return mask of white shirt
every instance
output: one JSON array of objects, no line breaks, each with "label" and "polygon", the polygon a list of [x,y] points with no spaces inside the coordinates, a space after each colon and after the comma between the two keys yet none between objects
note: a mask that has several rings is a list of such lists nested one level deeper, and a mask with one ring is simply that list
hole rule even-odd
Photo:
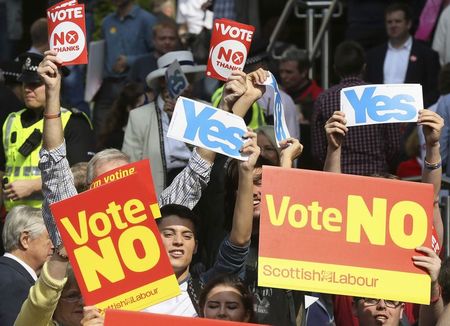
[{"label": "white shirt", "polygon": [[176,22],[179,24],[187,24],[188,32],[194,34],[199,34],[204,26],[208,29],[212,29],[213,17],[213,13],[209,10],[205,12],[200,7],[207,1],[203,0],[178,0],[178,8],[176,18]]},{"label": "white shirt", "polygon": [[168,114],[163,110],[164,102],[161,96],[158,96],[157,101],[157,106],[161,113],[162,127],[163,133],[165,158],[166,162],[166,166],[168,171],[175,168],[184,168],[187,164],[192,154],[191,152],[184,142],[172,139],[167,137],[168,127],[169,129],[170,120]]},{"label": "white shirt", "polygon": [[384,73],[384,84],[389,84],[404,83],[406,75],[412,44],[412,37],[410,36],[406,42],[399,48],[394,48],[389,41],[388,43],[388,47],[384,63],[383,71]]},{"label": "white shirt", "polygon": [[440,16],[439,21],[436,28],[432,45],[433,50],[437,51],[439,55],[441,66],[449,62],[450,62],[450,41],[449,37],[450,31],[450,6],[447,6],[442,12]]},{"label": "white shirt", "polygon": [[10,253],[5,253],[4,256],[5,257],[12,259],[19,263],[19,264],[25,268],[35,281],[37,280],[37,276],[35,271],[27,264],[23,261],[17,257]]},{"label": "white shirt", "polygon": [[181,294],[175,297],[146,308],[141,311],[149,313],[165,314],[177,316],[193,317],[197,317],[197,314],[190,297],[187,291],[188,282],[184,280],[180,285]]}]

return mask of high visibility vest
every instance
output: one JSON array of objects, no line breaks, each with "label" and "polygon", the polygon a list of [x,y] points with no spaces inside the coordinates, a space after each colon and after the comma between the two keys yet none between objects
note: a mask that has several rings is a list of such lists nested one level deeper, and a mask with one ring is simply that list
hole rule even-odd
[{"label": "high visibility vest", "polygon": [[[255,130],[260,127],[266,125],[265,119],[264,112],[263,108],[255,101],[252,105],[252,114],[250,122],[247,127],[254,129],[252,130]],[[218,107],[221,99],[222,97],[224,85],[223,87],[218,88],[213,94],[211,98],[211,102],[214,107]]]},{"label": "high visibility vest", "polygon": [[[18,180],[30,180],[40,178],[41,172],[38,166],[39,160],[39,152],[42,146],[42,138],[40,144],[26,157],[21,154],[18,150],[29,136],[37,129],[42,133],[43,131],[43,118],[27,128],[22,127],[21,115],[26,109],[20,111],[11,113],[7,118],[3,126],[3,143],[6,159],[6,167],[4,177],[8,178],[8,183]],[[42,204],[42,192],[37,192],[24,199],[15,201],[4,199],[5,209],[8,211],[13,207],[19,205],[27,205],[33,207],[40,208]],[[69,110],[61,108],[61,115],[63,127],[64,129],[72,113]]]}]

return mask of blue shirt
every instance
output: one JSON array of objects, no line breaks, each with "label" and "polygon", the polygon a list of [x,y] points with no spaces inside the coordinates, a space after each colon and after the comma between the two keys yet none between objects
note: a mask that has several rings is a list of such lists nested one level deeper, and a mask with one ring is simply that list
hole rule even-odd
[{"label": "blue shirt", "polygon": [[105,61],[103,77],[123,77],[127,75],[127,70],[121,74],[115,73],[112,69],[117,59],[121,55],[127,56],[127,64],[129,68],[136,59],[152,51],[153,49],[152,30],[153,26],[156,22],[155,16],[144,10],[135,4],[131,11],[126,16],[122,18],[115,12],[106,16],[102,24],[102,32],[105,42]]}]

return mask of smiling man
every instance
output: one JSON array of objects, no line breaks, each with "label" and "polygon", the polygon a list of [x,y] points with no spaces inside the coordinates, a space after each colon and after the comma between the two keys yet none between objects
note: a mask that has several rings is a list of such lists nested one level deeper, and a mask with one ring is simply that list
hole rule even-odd
[{"label": "smiling man", "polygon": [[[198,316],[198,291],[211,275],[222,273],[243,274],[251,235],[253,203],[252,196],[253,170],[260,152],[256,142],[256,133],[248,132],[242,136],[249,139],[241,148],[243,155],[248,155],[248,160],[239,162],[239,182],[231,232],[223,241],[215,264],[209,271],[193,278],[190,273],[190,264],[197,248],[196,219],[189,207],[193,207],[198,200],[202,190],[208,182],[210,170],[215,154],[211,151],[199,148],[194,151],[194,162],[188,165],[162,193],[159,200],[162,216],[157,222],[163,242],[181,289],[181,294],[144,310],[151,312],[187,316]],[[38,70],[41,77],[44,81],[48,97],[45,113],[47,117],[44,122],[44,130],[43,134],[44,144],[41,153],[40,167],[42,171],[44,199],[43,214],[52,239],[56,247],[55,252],[62,257],[67,257],[49,208],[51,203],[76,195],[73,180],[68,174],[68,166],[65,156],[65,146],[61,119],[58,113],[60,109],[59,98],[60,73],[58,67],[62,63],[54,51],[48,51]],[[89,184],[97,175],[110,169],[128,163],[127,155],[116,150],[105,150],[96,154],[88,166],[87,179]],[[249,101],[254,102],[254,96],[262,96],[261,90],[249,94]],[[98,316],[86,314],[85,319],[95,318]],[[205,178],[193,175],[206,174]],[[197,151],[206,158],[198,157]],[[237,91],[231,88],[232,93]],[[193,179],[190,184],[188,179]]]}]

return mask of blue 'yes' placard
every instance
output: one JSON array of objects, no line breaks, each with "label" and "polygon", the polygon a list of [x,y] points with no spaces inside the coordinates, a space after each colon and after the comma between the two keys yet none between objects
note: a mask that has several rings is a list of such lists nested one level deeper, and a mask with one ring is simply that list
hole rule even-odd
[{"label": "blue 'yes' placard", "polygon": [[347,126],[355,126],[387,123],[416,122],[418,118],[418,111],[423,108],[422,86],[418,84],[383,84],[381,85],[369,85],[350,87],[342,89],[340,94],[341,98],[340,102],[341,110],[345,113],[347,121]]},{"label": "blue 'yes' placard", "polygon": [[247,160],[247,157],[241,155],[240,150],[244,142],[242,137],[247,130],[244,120],[240,117],[235,115],[215,108],[207,104],[189,99],[184,97],[179,97],[174,110],[168,130],[167,136],[199,147],[206,148],[218,153],[241,160]]}]

